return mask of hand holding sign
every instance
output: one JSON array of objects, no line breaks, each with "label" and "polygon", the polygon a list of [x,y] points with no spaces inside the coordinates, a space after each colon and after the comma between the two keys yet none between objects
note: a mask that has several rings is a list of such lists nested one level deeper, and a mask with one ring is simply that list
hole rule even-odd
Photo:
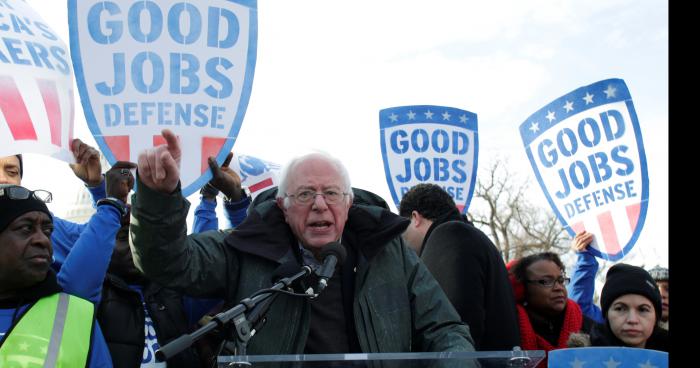
[{"label": "hand holding sign", "polygon": [[138,157],[138,169],[139,177],[143,184],[154,190],[168,194],[172,193],[177,187],[180,177],[180,168],[181,152],[179,140],[175,134],[168,129],[163,129],[162,134],[167,144],[147,149],[141,152]]},{"label": "hand holding sign", "polygon": [[102,180],[100,157],[99,151],[83,142],[79,139],[74,139],[71,143],[71,150],[75,159],[76,163],[69,164],[75,175],[87,185],[93,187],[100,185]]},{"label": "hand holding sign", "polygon": [[577,252],[584,252],[587,248],[594,238],[594,234],[585,231],[577,233],[572,242],[572,249]]},{"label": "hand holding sign", "polygon": [[215,157],[209,157],[208,162],[209,166],[212,171],[213,177],[209,182],[213,187],[221,191],[230,201],[239,201],[241,198],[241,178],[236,172],[229,167],[229,165],[233,157],[233,153],[230,152],[221,167],[218,166]]}]

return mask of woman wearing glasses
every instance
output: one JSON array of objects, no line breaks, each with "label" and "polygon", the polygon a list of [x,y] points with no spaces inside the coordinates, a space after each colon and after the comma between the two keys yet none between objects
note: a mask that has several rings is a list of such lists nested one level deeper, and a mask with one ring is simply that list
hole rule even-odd
[{"label": "woman wearing glasses", "polygon": [[[568,299],[566,287],[570,280],[565,274],[565,268],[558,255],[551,252],[542,252],[519,259],[513,270],[515,289],[519,283],[524,290],[524,294],[516,296],[516,304],[520,329],[522,350],[543,350],[547,352],[556,349],[566,348],[569,337],[573,332],[589,332],[594,322],[583,315],[579,306],[572,300]],[[547,367],[546,359],[537,367]]]}]

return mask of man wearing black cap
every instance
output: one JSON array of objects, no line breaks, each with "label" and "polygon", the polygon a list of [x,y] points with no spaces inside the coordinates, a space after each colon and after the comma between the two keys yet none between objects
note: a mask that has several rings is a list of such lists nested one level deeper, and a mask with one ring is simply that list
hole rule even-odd
[{"label": "man wearing black cap", "polygon": [[50,267],[52,254],[50,237],[53,230],[53,223],[51,215],[43,200],[49,199],[50,193],[43,191],[30,191],[23,187],[14,185],[3,185],[0,189],[0,366],[68,366],[111,367],[111,359],[99,327],[94,321],[94,306],[91,302],[63,292],[56,275]]},{"label": "man wearing black cap", "polygon": [[[94,203],[106,196],[105,182],[102,175],[99,151],[78,139],[73,139],[71,149],[76,162],[69,165],[71,170],[85,185],[90,192]],[[54,257],[52,266],[57,272],[61,268],[68,254],[73,247],[76,240],[86,227],[86,224],[78,224],[54,217],[54,231],[51,239],[54,250]],[[23,177],[23,158],[21,154],[0,157],[0,184],[20,185]]]}]

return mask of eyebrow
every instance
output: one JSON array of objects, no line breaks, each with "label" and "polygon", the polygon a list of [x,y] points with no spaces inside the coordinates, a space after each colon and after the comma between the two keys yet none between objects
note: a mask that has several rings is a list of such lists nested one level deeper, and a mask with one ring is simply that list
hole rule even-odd
[{"label": "eyebrow", "polygon": [[[337,185],[331,185],[327,186],[323,186],[322,185],[321,190],[325,190],[336,189],[340,191],[342,191],[341,186]],[[309,190],[314,191],[317,189],[316,188],[312,186],[305,185],[297,188],[296,191],[303,190]]]}]

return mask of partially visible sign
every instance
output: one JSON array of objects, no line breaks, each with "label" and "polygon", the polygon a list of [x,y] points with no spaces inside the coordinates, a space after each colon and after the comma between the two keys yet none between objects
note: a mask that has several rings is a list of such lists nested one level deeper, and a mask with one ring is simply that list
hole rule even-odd
[{"label": "partially visible sign", "polygon": [[478,160],[478,152],[477,115],[471,112],[451,107],[428,105],[418,105],[387,108],[379,113],[380,123],[381,148],[387,182],[397,209],[404,194],[412,187],[420,183],[432,183],[440,186],[451,195],[460,211],[466,213],[473,193]]},{"label": "partially visible sign", "polygon": [[281,168],[278,164],[260,159],[256,157],[247,155],[240,155],[238,156],[234,154],[234,157],[229,166],[241,176],[242,185],[248,188],[253,199],[261,192],[271,187],[278,185],[280,172]]},{"label": "partially visible sign", "polygon": [[669,366],[668,359],[668,353],[654,350],[634,348],[618,347],[585,347],[581,348],[573,348],[553,350],[548,353],[548,368],[587,368],[591,367],[610,368],[666,368]]},{"label": "partially visible sign", "polygon": [[553,101],[529,117],[519,128],[526,152],[538,181],[552,208],[571,236],[585,230],[595,235],[591,250],[597,256],[611,260],[618,260],[631,251],[642,229],[648,205],[649,185],[646,159],[641,131],[631,96],[624,81],[620,79],[608,79],[580,88]]},{"label": "partially visible sign", "polygon": [[78,86],[87,122],[101,150],[112,165],[118,160],[137,161],[138,154],[145,149],[164,143],[161,133],[162,129],[169,128],[178,135],[182,146],[181,174],[182,192],[186,196],[196,191],[212,177],[207,164],[208,156],[215,156],[220,165],[231,150],[241,127],[251,92],[257,45],[257,2],[253,0],[192,0],[185,2],[169,0],[69,0],[69,19],[72,57]]},{"label": "partially visible sign", "polygon": [[29,152],[44,154],[68,162],[75,161],[69,147],[73,136],[74,104],[72,81],[73,76],[67,47],[57,35],[25,1],[15,0],[1,0],[0,5],[0,107],[0,157]]}]

